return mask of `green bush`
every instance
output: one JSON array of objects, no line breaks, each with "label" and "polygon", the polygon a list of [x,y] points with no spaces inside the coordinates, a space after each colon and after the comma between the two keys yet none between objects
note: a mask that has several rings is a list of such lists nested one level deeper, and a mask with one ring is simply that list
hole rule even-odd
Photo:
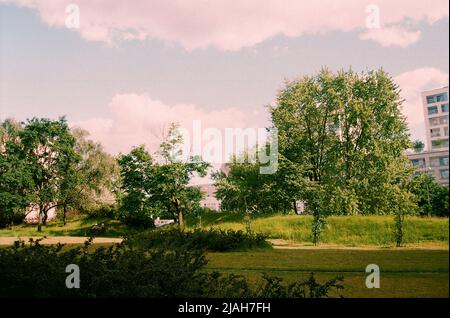
[{"label": "green bush", "polygon": [[[284,287],[280,278],[264,276],[266,282],[263,287],[253,290],[243,276],[231,275],[223,275],[216,272],[211,273],[202,270],[207,262],[204,251],[196,249],[188,250],[183,248],[171,249],[147,249],[131,245],[126,242],[108,247],[93,248],[88,240],[83,247],[67,248],[60,244],[43,246],[37,241],[31,241],[28,245],[23,242],[17,242],[12,246],[0,249],[0,297],[81,297],[85,298],[124,297],[251,297],[327,297],[330,289],[339,287],[334,279],[322,285],[311,279]],[[67,289],[65,283],[68,274],[65,270],[68,264],[77,264],[80,270],[80,288]],[[309,290],[314,292],[306,293],[301,290]]]},{"label": "green bush", "polygon": [[116,218],[118,213],[117,208],[115,204],[101,204],[101,205],[92,209],[85,211],[85,214],[87,214],[89,218],[103,218],[114,219]]},{"label": "green bush", "polygon": [[266,240],[266,235],[258,233],[247,233],[242,231],[215,229],[201,230],[203,229],[196,229],[192,231],[184,231],[180,230],[176,227],[167,227],[143,233],[128,238],[129,241],[146,248],[174,248],[181,247],[185,249],[202,249],[210,251],[222,251],[241,250],[257,248],[267,248],[271,246]]}]

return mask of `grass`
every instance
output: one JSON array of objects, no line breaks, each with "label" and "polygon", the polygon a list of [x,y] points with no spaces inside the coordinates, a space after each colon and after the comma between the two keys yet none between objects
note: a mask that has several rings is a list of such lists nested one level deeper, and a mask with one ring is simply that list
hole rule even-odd
[{"label": "grass", "polygon": [[[321,243],[325,245],[358,246],[371,246],[390,247],[394,245],[394,222],[392,216],[332,216],[327,218],[327,223],[324,229]],[[104,219],[93,219],[77,217],[72,219],[64,227],[61,221],[55,220],[50,222],[44,227],[42,232],[38,233],[36,225],[19,225],[9,229],[0,229],[0,237],[37,236],[87,236],[92,225],[96,223],[105,223],[107,230],[102,237],[117,237],[136,232],[123,225],[119,221]],[[252,228],[255,232],[262,233],[273,239],[281,239],[296,243],[311,243],[311,227],[312,217],[308,215],[302,216],[276,214],[254,217],[252,221]],[[433,217],[411,217],[406,217],[404,244],[414,246],[448,246],[449,234],[449,219]],[[233,213],[203,213],[201,217],[201,223],[204,228],[218,227],[222,229],[245,230],[243,214]],[[185,219],[188,230],[200,225],[200,218],[187,215]]]},{"label": "grass", "polygon": [[[392,246],[394,241],[394,221],[392,216],[332,216],[327,218],[327,223],[323,232],[322,243],[352,246],[370,245],[375,246]],[[312,217],[308,215],[303,216],[293,215],[272,215],[253,218],[252,229],[256,232],[264,233],[274,239],[282,239],[299,243],[311,242],[311,227]],[[409,244],[416,244],[437,243],[443,245],[448,245],[449,235],[449,218],[425,217],[416,217],[412,216],[406,218],[404,243]],[[218,227],[224,229],[245,230],[243,215],[235,213],[208,213],[201,216],[202,227]],[[187,222],[189,227],[196,227],[199,223],[199,218],[190,217]]]},{"label": "grass", "polygon": [[106,237],[118,237],[133,231],[118,221],[114,220],[98,218],[97,219],[82,217],[76,217],[69,220],[65,226],[64,226],[62,221],[58,220],[51,220],[47,225],[42,227],[42,232],[37,232],[37,225],[27,224],[18,225],[8,229],[0,229],[0,237],[37,236],[35,237],[49,236],[89,236],[88,233],[94,223],[98,223],[99,224],[104,223],[107,229],[105,233],[99,236]]},{"label": "grass", "polygon": [[[212,253],[208,254],[209,263],[207,269],[221,272],[238,274],[246,276],[253,285],[261,284],[261,273],[263,272],[283,278],[286,283],[306,279],[310,272],[314,272],[318,280],[322,282],[339,274],[343,274],[345,290],[340,294],[345,297],[449,297],[449,275],[448,268],[449,256],[448,251],[430,250],[401,250],[387,249],[372,251],[360,250],[356,251],[348,250],[271,250],[247,252]],[[380,268],[380,289],[368,289],[365,285],[366,274],[365,267],[369,264],[377,264]]]}]

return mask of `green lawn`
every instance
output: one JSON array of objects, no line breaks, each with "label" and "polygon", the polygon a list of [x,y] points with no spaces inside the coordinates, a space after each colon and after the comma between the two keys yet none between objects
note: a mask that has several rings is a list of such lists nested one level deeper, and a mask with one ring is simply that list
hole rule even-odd
[{"label": "green lawn", "polygon": [[118,237],[132,231],[118,221],[106,219],[94,219],[79,217],[69,220],[65,226],[64,226],[62,222],[58,220],[51,220],[47,225],[42,227],[42,232],[37,232],[37,225],[28,224],[18,225],[8,229],[0,229],[0,237],[38,236],[89,236],[88,233],[94,223],[105,223],[107,230],[105,233],[100,236],[111,237]]},{"label": "green lawn", "polygon": [[[398,250],[394,249],[378,250],[323,250],[275,250],[248,252],[208,253],[209,264],[207,266],[208,270],[245,275],[254,284],[261,284],[260,278],[262,272],[281,277],[287,282],[308,278],[309,272],[314,272],[318,280],[322,282],[339,274],[343,274],[345,290],[340,294],[345,297],[449,297],[449,274],[448,269],[449,255],[447,250]],[[377,264],[380,268],[380,289],[368,289],[365,285],[365,267],[369,264]]]},{"label": "green lawn", "polygon": [[[323,234],[322,243],[346,246],[380,246],[389,247],[394,245],[394,222],[392,216],[333,216],[328,218]],[[90,219],[78,217],[69,221],[65,227],[60,221],[51,221],[48,225],[43,227],[43,232],[37,232],[36,225],[19,225],[9,229],[0,229],[0,237],[11,236],[86,236],[89,230],[94,223],[104,222],[107,227],[107,232],[101,236],[112,237],[117,237],[134,231],[114,220],[102,219]],[[271,215],[252,218],[252,230],[263,233],[274,239],[282,239],[298,243],[311,243],[311,216],[285,215]],[[427,246],[448,246],[449,234],[449,218],[408,217],[405,222],[405,234],[404,241],[406,245]],[[244,230],[245,227],[242,214],[232,213],[204,213],[201,218],[201,224],[203,228],[216,227],[224,229]],[[200,225],[200,218],[187,215],[186,220],[187,227],[191,229]]]},{"label": "green lawn", "polygon": [[[360,246],[364,245],[383,246],[392,246],[394,242],[394,222],[392,216],[330,216],[327,221],[323,234],[322,242],[328,244],[336,244],[348,246]],[[270,238],[282,239],[300,243],[311,242],[311,227],[312,217],[308,215],[304,216],[292,215],[273,215],[259,217],[252,219],[252,229],[256,232],[266,233]],[[442,245],[448,245],[449,235],[449,218],[425,217],[407,217],[405,223],[405,232],[404,243],[409,244],[419,244],[436,243]],[[202,215],[201,221],[202,227],[218,227],[224,229],[245,230],[242,214],[209,213]],[[200,225],[200,219],[191,217],[187,220],[190,227],[194,227]]]}]

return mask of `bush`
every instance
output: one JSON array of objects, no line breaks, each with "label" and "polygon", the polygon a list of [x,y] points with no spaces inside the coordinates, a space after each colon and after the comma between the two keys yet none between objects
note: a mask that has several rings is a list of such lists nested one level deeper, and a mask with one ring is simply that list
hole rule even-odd
[{"label": "bush", "polygon": [[[21,241],[10,247],[0,249],[0,297],[83,297],[87,298],[108,297],[303,297],[327,297],[331,288],[341,289],[334,279],[322,285],[311,279],[286,286],[282,286],[280,278],[264,276],[266,282],[263,287],[253,290],[244,276],[230,275],[223,275],[216,272],[210,273],[202,270],[207,261],[202,250],[170,249],[172,250],[139,248],[126,243],[116,244],[109,247],[92,248],[89,241],[82,247],[66,248],[62,245],[40,245],[38,241],[31,241],[28,245]],[[64,285],[68,274],[65,270],[68,264],[77,264],[80,270],[80,288],[69,289]]]},{"label": "bush", "polygon": [[101,205],[95,208],[85,211],[89,218],[102,218],[115,219],[117,216],[117,209],[115,204],[101,204]]},{"label": "bush", "polygon": [[242,231],[215,229],[204,230],[200,229],[196,229],[192,231],[184,231],[180,230],[176,227],[167,227],[139,234],[128,238],[129,241],[146,248],[168,248],[166,249],[181,247],[185,249],[202,249],[210,251],[220,251],[243,250],[257,248],[268,248],[272,245],[266,241],[266,235],[258,233],[246,233]]}]

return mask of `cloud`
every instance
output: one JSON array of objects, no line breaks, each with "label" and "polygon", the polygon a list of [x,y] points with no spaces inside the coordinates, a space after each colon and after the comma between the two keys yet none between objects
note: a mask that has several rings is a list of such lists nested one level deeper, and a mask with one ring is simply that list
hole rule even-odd
[{"label": "cloud", "polygon": [[[231,51],[253,46],[277,35],[284,35],[288,37],[296,37],[308,34],[323,34],[334,31],[350,31],[361,32],[361,39],[371,39],[385,46],[398,44],[405,46],[418,40],[420,33],[416,30],[406,30],[404,25],[416,25],[420,22],[431,24],[448,16],[448,0],[395,0],[376,0],[381,28],[377,30],[367,30],[366,21],[369,14],[366,10],[368,5],[373,4],[374,0],[323,0],[319,1],[277,0],[243,0],[239,1],[219,0],[212,1],[200,0],[176,0],[172,1],[162,0],[135,0],[131,2],[116,0],[76,0],[80,13],[80,29],[75,29],[85,40],[105,42],[110,45],[115,45],[121,41],[155,39],[171,45],[180,45],[187,50],[210,47]],[[42,20],[47,24],[54,27],[64,27],[67,16],[66,7],[73,0],[0,0],[0,3],[12,3],[37,10]]]},{"label": "cloud", "polygon": [[194,121],[201,120],[202,133],[208,128],[216,128],[222,131],[226,128],[266,127],[265,114],[257,114],[231,107],[226,109],[209,111],[191,104],[185,104],[167,105],[160,101],[152,98],[145,94],[118,94],[113,97],[109,105],[112,117],[106,118],[93,118],[82,121],[70,123],[71,125],[80,127],[90,132],[90,138],[102,143],[108,152],[115,154],[128,152],[134,146],[145,144],[150,151],[155,152],[167,132],[170,123],[176,122],[192,136],[193,126]]},{"label": "cloud", "polygon": [[407,117],[412,139],[419,139],[426,143],[425,125],[424,120],[424,115],[421,96],[421,92],[432,89],[448,86],[449,80],[449,74],[434,68],[428,67],[424,67],[400,74],[393,79],[401,87],[401,95],[405,100],[403,107],[403,114]]},{"label": "cloud", "polygon": [[384,47],[398,46],[403,48],[408,46],[416,42],[420,39],[421,33],[420,31],[409,31],[403,27],[395,26],[387,27],[375,29],[370,29],[365,32],[361,33],[359,37],[363,40],[372,40],[378,43]]}]

